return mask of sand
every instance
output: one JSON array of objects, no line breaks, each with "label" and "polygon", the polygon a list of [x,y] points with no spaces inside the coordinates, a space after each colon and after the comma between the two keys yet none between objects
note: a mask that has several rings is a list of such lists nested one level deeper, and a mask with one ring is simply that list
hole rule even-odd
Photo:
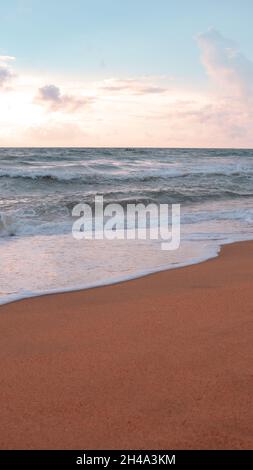
[{"label": "sand", "polygon": [[155,274],[116,285],[72,293],[43,296],[0,306],[0,449],[245,449],[253,446],[253,242],[245,242],[223,247],[220,257],[201,264]]}]

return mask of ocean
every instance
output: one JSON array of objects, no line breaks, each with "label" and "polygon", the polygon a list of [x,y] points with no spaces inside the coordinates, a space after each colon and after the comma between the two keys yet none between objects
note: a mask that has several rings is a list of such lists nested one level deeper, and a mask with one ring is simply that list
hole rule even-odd
[{"label": "ocean", "polygon": [[[0,304],[17,299],[52,292],[59,292],[112,283],[157,271],[196,263],[217,255],[221,245],[235,241],[253,239],[253,150],[221,149],[104,148],[1,148],[0,156]],[[77,203],[87,202],[93,206],[95,195],[103,195],[105,203],[120,203],[124,207],[129,203],[181,204],[181,245],[177,251],[162,251],[158,240],[75,240],[72,235],[72,225],[74,221],[72,210]]]}]

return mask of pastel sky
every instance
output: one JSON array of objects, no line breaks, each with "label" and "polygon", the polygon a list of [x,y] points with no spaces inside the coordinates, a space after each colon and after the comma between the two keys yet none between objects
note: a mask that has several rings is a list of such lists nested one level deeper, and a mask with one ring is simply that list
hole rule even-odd
[{"label": "pastel sky", "polygon": [[76,0],[0,0],[0,146],[116,146],[203,147],[253,147],[253,0]]}]

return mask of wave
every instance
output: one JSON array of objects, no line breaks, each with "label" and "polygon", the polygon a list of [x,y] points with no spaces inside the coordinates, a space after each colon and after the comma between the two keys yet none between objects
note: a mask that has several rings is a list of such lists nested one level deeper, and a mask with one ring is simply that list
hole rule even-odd
[{"label": "wave", "polygon": [[214,171],[210,170],[200,171],[185,171],[170,169],[169,170],[163,169],[156,171],[145,171],[138,173],[134,171],[124,173],[119,171],[114,173],[112,172],[107,172],[105,167],[100,170],[102,171],[92,173],[90,172],[84,173],[82,168],[74,172],[63,170],[65,171],[26,171],[25,169],[19,170],[8,169],[4,170],[0,170],[0,178],[18,179],[27,180],[45,181],[68,182],[81,182],[86,184],[90,184],[108,182],[114,183],[118,181],[127,182],[133,181],[148,182],[163,180],[167,180],[171,178],[191,178],[198,177],[202,178],[229,177],[242,177],[249,179],[253,177],[253,170],[232,170]]},{"label": "wave", "polygon": [[[103,195],[105,204],[119,203],[125,208],[127,204],[178,203],[186,210],[191,207],[193,219],[200,220],[200,215],[195,215],[195,208],[201,208],[207,204],[211,207],[216,206],[218,202],[223,206],[235,205],[248,206],[253,195],[253,151],[192,149],[146,149],[126,148],[119,149],[0,149],[0,209],[2,214],[0,220],[0,236],[6,236],[35,233],[40,229],[46,233],[65,230],[71,221],[71,213],[75,204],[85,202],[94,207],[94,195]],[[251,214],[245,213],[245,220],[252,220]],[[219,219],[218,211],[214,218]],[[202,214],[203,219],[210,216]]]},{"label": "wave", "polygon": [[[74,220],[72,212],[75,205],[81,203],[88,203],[94,210],[94,195],[90,195],[74,200],[70,198],[62,199],[41,202],[41,204],[34,205],[32,211],[25,208],[10,210],[5,213],[0,211],[0,238],[8,238],[14,236],[20,236],[24,237],[38,235],[44,235],[69,234]],[[206,222],[233,221],[235,222],[240,221],[248,226],[252,226],[253,220],[253,208],[252,204],[253,198],[242,201],[241,199],[227,202],[225,201],[205,199],[202,198],[200,203],[194,204],[196,200],[189,207],[183,203],[181,206],[181,223],[184,225],[198,224]],[[159,201],[150,194],[144,196],[133,194],[127,194],[107,193],[104,199],[105,207],[111,203],[120,203],[125,210],[128,204],[143,204],[145,209],[149,203],[180,203],[180,197],[174,195],[174,200],[162,199]]]}]

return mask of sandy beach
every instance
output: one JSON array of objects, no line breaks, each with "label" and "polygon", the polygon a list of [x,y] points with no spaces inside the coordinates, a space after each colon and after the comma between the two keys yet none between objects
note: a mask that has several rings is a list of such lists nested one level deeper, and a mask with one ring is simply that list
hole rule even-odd
[{"label": "sandy beach", "polygon": [[116,285],[70,293],[45,296],[20,301],[0,307],[0,407],[0,449],[7,449],[184,449],[245,449],[253,447],[253,340],[253,241],[224,246],[219,257],[200,264],[159,273]]}]

